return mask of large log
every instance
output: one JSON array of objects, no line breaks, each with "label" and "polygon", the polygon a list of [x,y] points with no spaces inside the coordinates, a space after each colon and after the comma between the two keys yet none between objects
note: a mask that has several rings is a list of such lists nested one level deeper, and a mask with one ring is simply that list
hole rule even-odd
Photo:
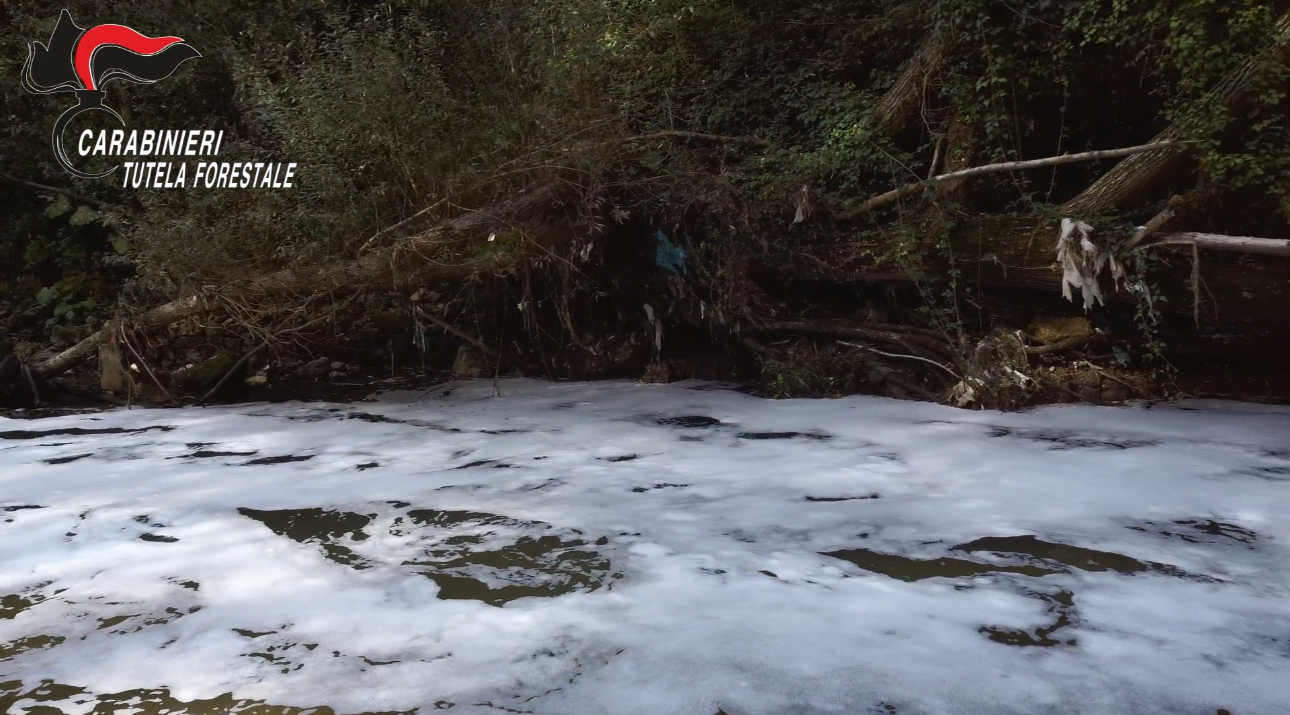
[{"label": "large log", "polygon": [[[1060,306],[1062,271],[1055,262],[1056,226],[1047,220],[1030,216],[1006,215],[981,215],[962,219],[948,238],[954,261],[940,248],[927,244],[913,264],[897,265],[875,259],[890,249],[892,240],[879,234],[862,242],[847,241],[796,248],[792,253],[752,266],[752,276],[759,281],[778,283],[804,281],[815,283],[887,282],[947,282],[951,269],[956,270],[959,290],[971,289],[973,296],[988,293],[1029,304],[1015,306],[1020,310],[1038,309],[1038,305]],[[1281,334],[1290,342],[1285,326],[1290,324],[1290,261],[1270,256],[1287,242],[1266,238],[1256,243],[1264,255],[1250,255],[1248,242],[1240,253],[1222,252],[1204,256],[1201,270],[1202,322],[1210,328],[1231,326],[1231,334],[1248,336]],[[1207,234],[1163,234],[1168,242],[1158,250],[1165,262],[1149,276],[1168,300],[1156,306],[1181,322],[1191,323],[1193,306],[1191,253],[1185,250],[1170,250],[1171,244],[1190,243]],[[1124,291],[1111,289],[1109,274],[1103,291],[1112,309],[1132,315],[1137,299]],[[1213,239],[1204,248],[1232,248],[1231,242]],[[939,229],[929,226],[927,235],[938,235]]]}]

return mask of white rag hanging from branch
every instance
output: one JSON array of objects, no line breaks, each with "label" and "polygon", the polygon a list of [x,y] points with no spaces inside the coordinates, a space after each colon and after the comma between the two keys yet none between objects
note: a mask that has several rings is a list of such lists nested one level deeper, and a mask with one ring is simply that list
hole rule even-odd
[{"label": "white rag hanging from branch", "polygon": [[1117,282],[1124,277],[1123,268],[1115,258],[1099,251],[1090,238],[1094,228],[1085,222],[1063,217],[1057,247],[1057,260],[1063,269],[1062,286],[1063,297],[1073,302],[1072,288],[1080,288],[1086,311],[1098,303],[1105,304],[1098,278],[1109,261],[1113,280]]}]

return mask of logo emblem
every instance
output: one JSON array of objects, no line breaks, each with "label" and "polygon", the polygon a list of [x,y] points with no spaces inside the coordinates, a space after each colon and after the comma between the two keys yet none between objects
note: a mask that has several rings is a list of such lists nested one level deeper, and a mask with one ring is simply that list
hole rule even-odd
[{"label": "logo emblem", "polygon": [[105,82],[118,79],[144,84],[150,84],[168,77],[186,60],[201,56],[198,51],[177,37],[150,38],[122,25],[106,24],[84,30],[76,26],[69,12],[63,9],[48,44],[33,42],[21,76],[21,85],[28,91],[41,94],[72,91],[79,102],[60,116],[53,127],[52,141],[55,157],[59,164],[72,175],[83,178],[97,178],[112,173],[116,167],[97,174],[82,172],[70,163],[63,146],[62,134],[72,119],[83,112],[97,110],[108,112],[124,126],[124,122],[117,112],[103,104]]}]

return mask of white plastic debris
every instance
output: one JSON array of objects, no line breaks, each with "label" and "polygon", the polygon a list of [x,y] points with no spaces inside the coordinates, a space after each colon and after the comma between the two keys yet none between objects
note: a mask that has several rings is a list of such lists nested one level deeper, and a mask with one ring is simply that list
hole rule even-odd
[{"label": "white plastic debris", "polygon": [[[1094,227],[1082,221],[1077,222],[1069,218],[1063,218],[1057,246],[1057,260],[1063,270],[1062,286],[1063,296],[1073,302],[1072,287],[1080,288],[1086,310],[1097,303],[1105,303],[1098,281],[1098,277],[1107,262],[1107,256],[1099,254],[1097,247],[1089,240]],[[1123,274],[1121,266],[1113,261],[1113,272],[1118,276]],[[1078,234],[1078,246],[1075,238]]]}]

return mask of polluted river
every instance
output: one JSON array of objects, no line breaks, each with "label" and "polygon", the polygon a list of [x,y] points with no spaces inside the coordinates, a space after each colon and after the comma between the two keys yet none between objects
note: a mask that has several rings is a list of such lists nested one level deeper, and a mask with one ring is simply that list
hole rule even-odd
[{"label": "polluted river", "polygon": [[554,715],[711,715],[1015,713],[1290,713],[1290,408],[1215,402],[1111,408],[1063,405],[1004,415],[874,398],[767,401],[720,384],[556,383],[507,380],[463,382],[351,403],[248,404],[210,408],[121,410],[33,419],[0,419],[0,713],[346,715],[364,713],[535,713]]}]

